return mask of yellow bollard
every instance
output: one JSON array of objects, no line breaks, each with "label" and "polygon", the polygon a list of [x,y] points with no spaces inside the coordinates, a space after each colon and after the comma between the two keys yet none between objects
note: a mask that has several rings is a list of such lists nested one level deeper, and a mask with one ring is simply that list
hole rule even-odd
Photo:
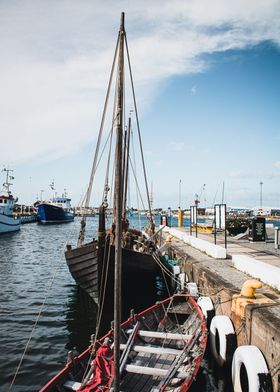
[{"label": "yellow bollard", "polygon": [[247,305],[254,304],[270,304],[275,302],[261,293],[255,293],[256,289],[262,288],[262,283],[259,281],[254,279],[250,279],[245,281],[242,287],[241,294],[234,294],[232,297],[232,312],[237,316],[243,318],[246,312],[245,310]]},{"label": "yellow bollard", "polygon": [[182,227],[183,225],[183,213],[180,207],[178,209],[178,227]]},{"label": "yellow bollard", "polygon": [[262,287],[262,283],[260,281],[253,279],[249,280],[248,280],[243,284],[241,292],[241,296],[248,298],[255,298],[255,290]]}]

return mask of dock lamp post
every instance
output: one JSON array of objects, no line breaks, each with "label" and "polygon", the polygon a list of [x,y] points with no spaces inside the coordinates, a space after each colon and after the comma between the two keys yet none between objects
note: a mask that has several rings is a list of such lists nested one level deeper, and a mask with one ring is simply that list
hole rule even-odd
[{"label": "dock lamp post", "polygon": [[263,183],[264,182],[260,181],[260,209],[262,209],[262,189]]}]

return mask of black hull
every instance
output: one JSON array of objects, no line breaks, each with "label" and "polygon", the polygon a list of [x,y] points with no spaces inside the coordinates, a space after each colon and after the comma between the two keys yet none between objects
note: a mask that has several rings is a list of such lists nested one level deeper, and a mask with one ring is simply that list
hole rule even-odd
[{"label": "black hull", "polygon": [[[114,272],[115,246],[110,246],[110,250],[105,249],[103,260],[99,262],[98,257],[97,242],[93,242],[74,249],[66,250],[65,255],[69,270],[73,278],[79,286],[89,294],[97,303],[101,301],[100,292],[104,293],[106,302],[113,302]],[[142,293],[149,291],[150,296],[156,298],[156,277],[158,273],[158,267],[152,256],[153,255],[138,252],[124,248],[122,250],[122,292],[123,302],[129,301],[129,293],[138,293],[140,297]],[[105,287],[105,281],[107,282]]]}]

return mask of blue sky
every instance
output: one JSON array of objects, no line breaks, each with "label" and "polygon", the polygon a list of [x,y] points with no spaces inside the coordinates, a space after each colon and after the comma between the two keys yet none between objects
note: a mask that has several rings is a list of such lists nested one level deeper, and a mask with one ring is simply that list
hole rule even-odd
[{"label": "blue sky", "polygon": [[[193,203],[194,195],[206,184],[201,203],[208,206],[220,201],[223,181],[225,185],[225,200],[229,205],[251,207],[259,205],[261,180],[263,184],[263,205],[280,207],[280,132],[279,128],[280,68],[280,6],[278,1],[225,1],[220,0],[188,2],[150,1],[140,5],[127,1],[101,3],[96,1],[67,1],[45,2],[39,1],[0,2],[0,81],[2,87],[0,91],[0,166],[8,165],[15,170],[14,191],[22,202],[32,203],[43,188],[46,197],[51,195],[49,185],[54,178],[59,193],[67,189],[75,205],[79,201],[87,185],[118,28],[120,12],[126,11],[126,27],[134,75],[149,184],[153,183],[154,206],[178,206],[180,178],[182,206],[186,207]],[[102,190],[101,176],[94,185],[92,204],[98,205]],[[134,186],[131,185],[131,201],[136,204]]]}]

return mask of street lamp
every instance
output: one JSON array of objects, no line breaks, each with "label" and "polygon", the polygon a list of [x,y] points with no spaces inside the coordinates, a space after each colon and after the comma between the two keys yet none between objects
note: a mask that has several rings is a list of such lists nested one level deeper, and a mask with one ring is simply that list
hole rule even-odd
[{"label": "street lamp", "polygon": [[261,180],[260,185],[260,209],[262,209],[262,187],[263,183]]}]

